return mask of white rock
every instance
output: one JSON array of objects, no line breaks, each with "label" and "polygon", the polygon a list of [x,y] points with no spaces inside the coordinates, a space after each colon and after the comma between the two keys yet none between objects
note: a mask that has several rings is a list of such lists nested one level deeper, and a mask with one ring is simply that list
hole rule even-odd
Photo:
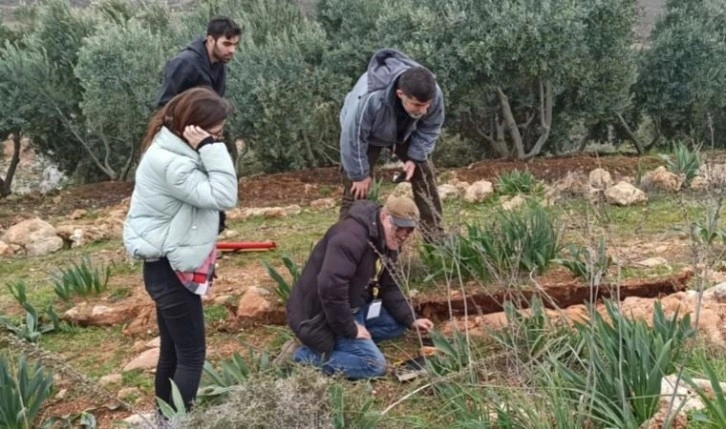
[{"label": "white rock", "polygon": [[438,193],[441,200],[445,200],[451,198],[457,198],[460,194],[460,189],[455,186],[451,184],[443,184],[438,186]]},{"label": "white rock", "polygon": [[627,206],[648,201],[647,197],[643,191],[628,183],[623,181],[621,181],[616,185],[609,188],[605,191],[605,198],[608,203],[623,206]]},{"label": "white rock", "polygon": [[63,248],[63,239],[57,236],[52,236],[54,237],[42,238],[36,240],[26,244],[25,247],[26,254],[29,256],[40,256],[49,254],[57,251]]},{"label": "white rock", "polygon": [[652,268],[662,266],[669,266],[668,262],[665,258],[661,257],[652,257],[647,259],[636,262],[635,265],[648,268]]},{"label": "white rock", "polygon": [[120,374],[110,374],[105,376],[104,376],[99,379],[98,382],[101,386],[107,386],[115,384],[120,384],[122,381],[122,375]]},{"label": "white rock", "polygon": [[613,185],[613,180],[610,173],[606,170],[601,168],[596,168],[589,173],[589,186],[596,189],[605,190]]},{"label": "white rock", "polygon": [[151,369],[156,367],[159,358],[160,350],[159,348],[154,348],[145,351],[135,358],[128,363],[126,365],[123,369],[124,372],[126,372],[137,369]]},{"label": "white rock", "polygon": [[148,341],[145,345],[146,348],[156,348],[160,347],[160,337],[158,336]]},{"label": "white rock", "polygon": [[476,203],[481,202],[485,200],[494,193],[494,188],[492,183],[486,180],[483,180],[472,183],[466,191],[464,197],[465,201],[472,203]]}]

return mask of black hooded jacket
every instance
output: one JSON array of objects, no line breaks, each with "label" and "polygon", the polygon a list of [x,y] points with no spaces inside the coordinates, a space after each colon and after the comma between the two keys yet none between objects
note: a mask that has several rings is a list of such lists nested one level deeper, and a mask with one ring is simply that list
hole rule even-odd
[{"label": "black hooded jacket", "polygon": [[174,57],[167,62],[164,68],[164,82],[157,103],[157,107],[162,107],[175,96],[186,90],[194,87],[205,86],[212,88],[221,97],[225,95],[226,64],[222,62],[211,63],[205,44],[205,38],[201,37],[193,41]]},{"label": "black hooded jacket", "polygon": [[315,246],[298,281],[293,287],[287,305],[288,324],[303,344],[320,353],[329,353],[333,349],[335,337],[356,338],[357,330],[353,316],[353,310],[372,300],[370,285],[376,278],[376,263],[380,255],[384,255],[384,267],[378,279],[383,306],[402,325],[408,327],[414,322],[414,313],[386,266],[396,262],[397,253],[388,251],[385,244],[384,230],[379,220],[380,206],[370,201],[361,200],[354,203],[345,219],[333,225]]}]

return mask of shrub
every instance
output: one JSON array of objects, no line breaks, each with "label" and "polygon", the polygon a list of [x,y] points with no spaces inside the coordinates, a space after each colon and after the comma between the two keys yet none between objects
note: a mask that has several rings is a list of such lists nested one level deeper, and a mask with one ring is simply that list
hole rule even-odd
[{"label": "shrub", "polygon": [[203,382],[199,392],[199,397],[205,399],[211,399],[225,395],[236,388],[234,387],[246,383],[251,376],[256,373],[272,369],[268,353],[255,353],[250,349],[248,356],[248,363],[237,353],[227,360],[221,363],[220,369],[216,370],[209,362],[205,362],[204,367],[204,377]]},{"label": "shrub", "polygon": [[105,290],[109,279],[111,267],[107,265],[105,268],[93,267],[89,258],[85,255],[81,260],[80,264],[75,262],[68,268],[62,269],[53,275],[54,289],[57,295],[64,301],[69,301],[73,295],[87,296],[94,294],[99,294]]},{"label": "shrub", "polygon": [[[168,36],[160,33],[143,20],[135,17],[149,10],[149,6],[139,5],[138,9],[114,13],[107,11],[98,19],[99,24],[94,34],[84,39],[78,54],[78,62],[74,70],[83,91],[80,105],[89,130],[87,141],[90,154],[105,174],[112,179],[125,180],[131,169],[136,153],[158,95],[161,73],[167,54]],[[144,49],[137,48],[144,45],[149,45]],[[151,45],[148,40],[156,40]]]},{"label": "shrub", "polygon": [[560,249],[560,235],[554,221],[544,208],[532,202],[522,210],[513,212],[499,211],[495,216],[494,223],[487,225],[466,225],[468,235],[454,234],[442,243],[429,244],[423,245],[422,260],[435,276],[451,276],[458,273],[467,278],[486,279],[492,277],[500,278],[521,271],[529,272],[534,271],[543,272],[556,257]]},{"label": "shrub", "polygon": [[312,368],[301,368],[288,377],[273,376],[263,373],[253,374],[241,384],[231,389],[227,394],[225,401],[205,407],[198,407],[191,414],[184,427],[191,429],[216,427],[217,428],[231,428],[248,427],[252,428],[271,427],[278,428],[311,427],[332,427],[331,408],[328,398],[328,390],[334,381]]},{"label": "shrub", "polygon": [[381,414],[371,410],[373,403],[372,397],[368,394],[366,399],[358,409],[352,411],[348,400],[351,395],[347,399],[342,386],[338,384],[332,384],[328,390],[331,412],[331,418],[334,429],[356,428],[363,429],[373,429],[379,426],[379,422],[382,418]]},{"label": "shrub", "polygon": [[27,303],[27,296],[26,292],[27,286],[24,281],[21,280],[14,283],[8,283],[7,287],[11,294],[22,307]]},{"label": "shrub", "polygon": [[[452,373],[458,373],[468,368],[474,360],[472,356],[472,351],[465,335],[458,331],[454,330],[451,339],[447,339],[445,336],[438,332],[432,332],[431,337],[434,345],[439,353],[435,356],[427,360],[429,369],[435,374],[441,376]],[[476,381],[475,373],[471,371],[472,382]]]},{"label": "shrub", "polygon": [[666,166],[669,171],[684,176],[689,183],[698,173],[701,163],[700,154],[697,149],[691,150],[683,143],[679,143],[674,145],[672,155],[662,154],[661,158],[666,162]]},{"label": "shrub", "polygon": [[688,314],[679,320],[677,313],[673,318],[667,319],[659,302],[655,305],[651,328],[643,321],[632,320],[620,313],[615,303],[608,301],[606,307],[609,320],[592,310],[590,322],[577,324],[577,332],[583,342],[583,352],[573,369],[556,357],[550,358],[550,364],[562,379],[576,401],[584,395],[590,403],[592,419],[598,426],[615,427],[637,427],[651,417],[658,408],[662,377],[672,372],[683,347],[684,341],[695,334]]},{"label": "shrub", "polygon": [[569,258],[561,258],[554,260],[569,270],[572,274],[585,280],[591,285],[597,285],[602,277],[606,275],[609,268],[612,264],[613,260],[607,253],[604,236],[599,241],[598,248],[592,251],[589,247],[570,244],[566,247],[569,254]]},{"label": "shrub", "polygon": [[92,32],[93,24],[91,20],[71,8],[67,0],[50,0],[37,7],[37,17],[31,31],[20,41],[0,47],[0,99],[13,101],[12,109],[0,116],[11,118],[20,131],[31,139],[36,149],[48,156],[65,172],[72,172],[87,159],[89,154],[84,146],[85,140],[85,125],[80,106],[83,91],[73,71],[78,59],[78,49],[83,39]]},{"label": "shrub", "polygon": [[635,86],[635,100],[639,108],[652,117],[657,135],[669,139],[692,138],[722,147],[726,141],[724,133],[726,94],[723,90],[726,85],[726,14],[721,2],[705,0],[681,1],[666,2],[666,11],[656,25],[651,35],[650,46],[644,53],[640,66],[638,82]]},{"label": "shrub", "polygon": [[42,365],[29,366],[22,356],[14,367],[11,363],[0,355],[0,427],[11,429],[29,429],[36,426],[34,422],[44,402],[50,397],[53,378],[51,374],[45,374]]},{"label": "shrub", "polygon": [[542,193],[544,188],[540,182],[528,171],[520,171],[516,169],[499,176],[497,188],[500,194],[513,196],[519,194],[525,194],[530,195]]},{"label": "shrub", "polygon": [[573,336],[566,329],[551,322],[539,297],[533,297],[530,306],[530,314],[526,314],[516,308],[512,302],[508,301],[504,303],[504,310],[508,324],[503,329],[492,331],[492,337],[506,350],[515,353],[519,362],[526,364],[544,362],[548,357],[557,355],[559,360],[564,360],[564,354],[568,354],[578,347],[572,343]]},{"label": "shrub", "polygon": [[295,263],[289,255],[285,254],[282,257],[282,261],[291,276],[291,281],[289,282],[267,261],[262,261],[263,264],[268,274],[277,284],[275,291],[276,293],[283,303],[287,303],[291,292],[292,287],[296,284],[300,277],[301,273],[300,267]]},{"label": "shrub", "polygon": [[20,338],[26,341],[33,343],[37,342],[43,334],[60,329],[60,320],[51,303],[46,311],[51,323],[45,323],[41,320],[35,307],[27,301],[23,306],[25,313],[24,324],[17,325],[7,318],[0,316],[0,324]]},{"label": "shrub", "polygon": [[719,378],[710,362],[702,357],[699,361],[699,366],[704,370],[710,385],[711,392],[692,380],[689,374],[684,374],[684,381],[698,394],[705,406],[706,415],[696,415],[696,421],[710,424],[710,427],[717,427],[721,428],[726,427],[726,397]]}]

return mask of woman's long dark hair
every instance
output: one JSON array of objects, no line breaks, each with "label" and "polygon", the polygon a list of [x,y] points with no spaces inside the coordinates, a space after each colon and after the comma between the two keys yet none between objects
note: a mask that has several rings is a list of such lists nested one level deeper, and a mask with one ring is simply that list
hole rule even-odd
[{"label": "woman's long dark hair", "polygon": [[173,133],[183,139],[183,132],[186,126],[193,125],[208,129],[223,122],[233,110],[231,104],[211,89],[206,87],[196,87],[185,91],[171,99],[164,107],[153,115],[150,121],[145,135],[140,146],[141,154],[147,150],[157,133],[165,126]]}]

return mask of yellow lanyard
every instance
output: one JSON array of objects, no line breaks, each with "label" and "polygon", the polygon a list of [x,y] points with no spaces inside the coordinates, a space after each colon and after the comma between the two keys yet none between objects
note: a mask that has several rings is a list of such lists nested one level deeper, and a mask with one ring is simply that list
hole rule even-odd
[{"label": "yellow lanyard", "polygon": [[372,295],[374,300],[377,299],[379,292],[379,285],[378,280],[379,280],[382,273],[382,265],[380,259],[377,259],[375,265],[375,273],[376,271],[374,282],[373,281],[374,286],[372,288]]}]

